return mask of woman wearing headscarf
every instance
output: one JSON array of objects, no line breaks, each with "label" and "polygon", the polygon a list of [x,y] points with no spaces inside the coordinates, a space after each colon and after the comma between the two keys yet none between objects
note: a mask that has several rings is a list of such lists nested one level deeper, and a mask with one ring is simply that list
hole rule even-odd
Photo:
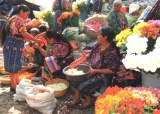
[{"label": "woman wearing headscarf", "polygon": [[121,31],[128,27],[128,23],[127,19],[125,15],[121,10],[122,5],[122,1],[120,0],[115,0],[113,3],[113,9],[109,14],[108,18],[108,22],[109,26],[113,27],[115,31],[116,34],[120,33]]},{"label": "woman wearing headscarf", "polygon": [[[75,84],[74,93],[75,98],[74,99],[70,104],[70,105],[74,105],[78,103],[80,100],[80,95],[84,96],[85,100],[82,105],[82,108],[85,108],[89,106],[91,102],[91,95],[95,93],[97,91],[99,91],[103,93],[106,88],[111,85],[113,76],[114,76],[119,69],[120,62],[120,58],[119,53],[113,41],[115,34],[113,28],[109,27],[103,27],[105,28],[101,28],[97,37],[98,41],[95,45],[91,51],[90,55],[88,57],[90,65],[92,68],[90,72],[86,77],[87,78],[84,82],[80,82],[76,88],[76,86]],[[89,55],[87,54],[83,53],[86,55]],[[74,86],[74,81],[73,84]]]}]

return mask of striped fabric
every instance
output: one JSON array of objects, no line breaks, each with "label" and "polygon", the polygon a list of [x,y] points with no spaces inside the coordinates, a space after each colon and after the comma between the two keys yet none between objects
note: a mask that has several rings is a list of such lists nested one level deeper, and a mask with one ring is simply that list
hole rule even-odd
[{"label": "striped fabric", "polygon": [[60,70],[60,67],[57,63],[57,61],[55,57],[51,56],[50,57],[46,57],[45,59],[45,63],[50,72],[50,73],[54,73],[55,71]]},{"label": "striped fabric", "polygon": [[17,40],[13,38],[7,38],[4,44],[3,50],[4,58],[4,63],[5,71],[12,73],[17,73],[20,69],[21,71],[21,61],[22,49],[24,45],[24,41],[22,40]]}]

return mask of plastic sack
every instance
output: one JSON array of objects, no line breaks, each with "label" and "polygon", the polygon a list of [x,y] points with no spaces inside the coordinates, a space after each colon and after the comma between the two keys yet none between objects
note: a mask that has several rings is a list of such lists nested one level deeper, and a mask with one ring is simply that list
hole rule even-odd
[{"label": "plastic sack", "polygon": [[13,96],[14,101],[25,101],[25,96],[26,98],[25,93],[27,91],[28,91],[34,87],[34,86],[35,85],[31,84],[31,80],[27,79],[22,79],[18,85],[17,84],[16,90],[16,94],[14,94],[14,98]]},{"label": "plastic sack", "polygon": [[138,12],[140,8],[140,5],[135,3],[133,3],[129,5],[129,13],[130,15],[135,12]]},{"label": "plastic sack", "polygon": [[48,88],[41,85],[37,85],[33,88],[32,89],[32,90],[26,92],[26,100],[29,106],[33,108],[38,110],[39,111],[43,114],[52,114],[53,110],[55,109],[57,100],[56,99],[54,93],[54,91],[52,91]]},{"label": "plastic sack", "polygon": [[67,29],[66,27],[62,33],[66,38],[70,40],[74,40],[78,37],[79,33],[79,28],[77,27],[67,27]]}]

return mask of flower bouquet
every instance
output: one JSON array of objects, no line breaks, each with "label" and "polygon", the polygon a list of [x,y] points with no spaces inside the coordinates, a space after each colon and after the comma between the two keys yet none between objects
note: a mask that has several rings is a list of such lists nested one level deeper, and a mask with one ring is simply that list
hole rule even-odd
[{"label": "flower bouquet", "polygon": [[138,24],[131,30],[132,29],[127,29],[123,31],[116,36],[117,46],[121,48],[121,46],[126,46],[126,55],[123,59],[122,61],[126,68],[129,69],[139,71],[143,70],[142,71],[155,73],[160,67],[160,40],[159,33],[160,21],[155,21],[151,20],[153,21],[143,22]]},{"label": "flower bouquet", "polygon": [[63,26],[64,28],[69,27],[78,27],[79,25],[79,20],[80,12],[78,11],[73,11],[71,12],[63,12],[60,16],[59,18],[58,16],[57,22],[58,24]]},{"label": "flower bouquet", "polygon": [[131,87],[121,88],[117,86],[113,87],[108,87],[104,93],[98,97],[95,103],[95,114],[159,114],[160,112],[159,105],[160,107],[160,90],[159,90],[155,88],[143,88],[145,87],[133,88]]},{"label": "flower bouquet", "polygon": [[61,10],[66,11],[68,11],[70,9],[71,5],[71,3],[67,0],[61,0],[61,5],[59,4],[59,0],[54,0],[53,3],[52,9],[55,10],[59,9],[59,6],[61,6]]},{"label": "flower bouquet", "polygon": [[54,12],[53,12],[50,10],[43,10],[45,11],[41,11],[38,15],[38,17],[37,15],[38,19],[40,19],[48,23],[49,27],[53,26],[52,25],[53,20],[54,16]]},{"label": "flower bouquet", "polygon": [[74,11],[79,10],[81,12],[85,11],[86,13],[88,9],[87,6],[87,0],[79,0],[75,2],[73,2],[72,7],[73,12]]}]

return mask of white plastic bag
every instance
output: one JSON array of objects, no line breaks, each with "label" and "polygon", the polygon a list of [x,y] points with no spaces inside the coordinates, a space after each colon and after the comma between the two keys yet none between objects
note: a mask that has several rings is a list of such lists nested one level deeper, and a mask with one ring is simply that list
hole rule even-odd
[{"label": "white plastic bag", "polygon": [[129,13],[130,15],[135,12],[138,12],[140,8],[140,5],[136,3],[133,3],[129,5]]},{"label": "white plastic bag", "polygon": [[43,114],[52,114],[53,111],[56,106],[56,103],[57,101],[54,94],[54,91],[52,91],[48,88],[41,85],[37,85],[33,88],[32,89],[32,90],[26,92],[26,100],[29,106],[33,108],[38,110],[39,111]]},{"label": "white plastic bag", "polygon": [[13,96],[14,101],[25,101],[25,92],[29,90],[35,86],[32,84],[31,85],[31,80],[27,79],[22,79],[18,85],[17,84],[16,90],[16,94],[14,94],[14,98]]}]

